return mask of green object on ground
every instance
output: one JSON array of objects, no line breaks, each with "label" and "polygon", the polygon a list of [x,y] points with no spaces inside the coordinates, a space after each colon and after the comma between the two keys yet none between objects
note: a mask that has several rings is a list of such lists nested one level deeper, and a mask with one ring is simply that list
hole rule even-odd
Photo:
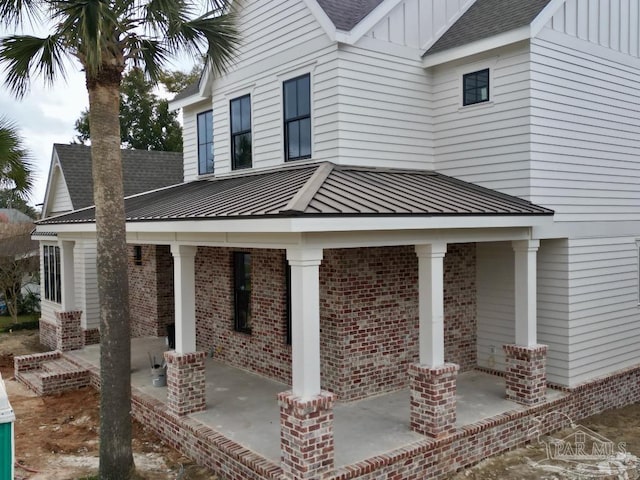
[{"label": "green object on ground", "polygon": [[4,383],[0,375],[0,480],[10,480],[14,478],[14,429],[13,431],[15,416],[13,410],[10,406]]}]

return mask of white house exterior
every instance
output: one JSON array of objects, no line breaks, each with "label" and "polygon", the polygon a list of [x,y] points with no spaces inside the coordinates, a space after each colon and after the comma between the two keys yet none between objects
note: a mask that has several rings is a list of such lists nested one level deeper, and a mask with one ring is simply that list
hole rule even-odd
[{"label": "white house exterior", "polygon": [[[175,310],[176,350],[165,354],[169,367],[168,414],[153,417],[151,403],[136,399],[134,413],[159,431],[180,431],[177,447],[229,478],[435,478],[527,440],[527,417],[557,410],[575,418],[640,400],[638,244],[640,240],[639,139],[640,8],[630,0],[264,0],[244,2],[239,18],[243,41],[234,66],[222,77],[209,72],[171,103],[184,114],[184,184],[126,200],[128,241],[141,250],[161,246],[153,262],[130,266],[131,295],[152,284],[155,312]],[[281,456],[278,461],[228,448],[193,427],[191,415],[206,408],[204,366],[206,352],[220,361],[292,385],[279,395]],[[347,466],[334,463],[333,403],[349,403],[405,388],[411,390],[410,428],[427,439]],[[506,397],[526,407],[470,426],[456,425],[456,376],[471,370],[505,376]],[[37,230],[54,236],[61,246],[63,292],[84,273],[65,274],[77,261],[77,243],[96,234],[91,208],[40,222]],[[57,306],[63,312],[83,310],[78,296]],[[561,398],[546,395],[547,387],[563,394]]]}]

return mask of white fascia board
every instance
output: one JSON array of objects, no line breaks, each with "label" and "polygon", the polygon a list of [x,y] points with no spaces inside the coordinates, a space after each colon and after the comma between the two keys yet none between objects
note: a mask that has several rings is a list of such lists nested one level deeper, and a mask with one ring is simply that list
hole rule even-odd
[{"label": "white fascia board", "polygon": [[332,41],[336,41],[336,27],[326,13],[318,3],[317,0],[303,0],[306,5],[309,9],[317,21]]},{"label": "white fascia board", "polygon": [[169,108],[172,112],[183,108],[197,103],[209,98],[211,97],[207,95],[203,95],[200,93],[195,93],[195,94],[182,98],[178,100],[173,100],[169,102]]},{"label": "white fascia board", "polygon": [[[52,146],[52,155],[48,175],[47,184],[46,186],[42,209],[43,218],[47,218],[43,216],[48,213],[48,205],[50,200],[51,190],[55,173],[55,167],[58,166],[60,171],[60,174],[64,182],[64,177],[58,158],[56,150]],[[66,180],[65,183],[66,186]]]},{"label": "white fascia board", "polygon": [[530,35],[530,39],[538,35],[538,34],[544,27],[552,18],[564,4],[565,4],[566,0],[551,0],[547,6],[543,9],[530,25],[531,32]]},{"label": "white fascia board", "polygon": [[[435,217],[405,216],[383,217],[350,217],[346,216],[325,218],[314,217],[300,218],[270,218],[250,219],[162,221],[127,222],[126,229],[127,233],[165,233],[176,232],[209,233],[223,232],[232,233],[293,233],[316,232],[383,231],[395,230],[481,228],[530,227],[549,225],[553,223],[553,215],[541,216],[504,216],[457,216]],[[46,232],[65,233],[74,233],[95,232],[95,223],[76,223],[72,224],[41,225],[36,228]]]},{"label": "white fascia board", "polygon": [[494,49],[515,43],[523,40],[527,40],[531,38],[531,24],[527,26],[484,39],[465,45],[429,55],[423,58],[423,67],[427,68],[439,65]]},{"label": "white fascia board", "polygon": [[345,32],[344,40],[338,40],[344,42],[342,43],[354,44],[367,33],[372,29],[399,4],[404,0],[384,0],[349,32]]}]

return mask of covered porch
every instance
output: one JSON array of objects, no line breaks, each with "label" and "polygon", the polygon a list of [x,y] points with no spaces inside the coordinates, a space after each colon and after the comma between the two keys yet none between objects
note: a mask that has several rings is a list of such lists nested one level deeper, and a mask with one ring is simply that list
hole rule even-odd
[{"label": "covered porch", "polygon": [[[277,397],[279,393],[290,388],[284,384],[222,363],[208,357],[205,361],[206,391],[206,410],[188,415],[191,419],[216,431],[276,464],[280,463],[280,413]],[[410,390],[402,390],[354,402],[335,402],[334,414],[335,467],[340,468],[424,440],[424,436],[411,431],[409,423]],[[457,409],[456,428],[462,428],[510,412],[525,411],[528,407],[505,398],[505,378],[475,370],[458,375],[456,397]],[[158,357],[167,349],[166,338],[132,338],[132,368],[131,381],[134,396],[147,396],[155,399],[167,408],[167,387],[153,387],[147,352]],[[89,345],[83,349],[65,353],[72,360],[97,372],[99,368],[100,345]],[[561,391],[548,390],[547,401],[551,402],[563,396]]]}]

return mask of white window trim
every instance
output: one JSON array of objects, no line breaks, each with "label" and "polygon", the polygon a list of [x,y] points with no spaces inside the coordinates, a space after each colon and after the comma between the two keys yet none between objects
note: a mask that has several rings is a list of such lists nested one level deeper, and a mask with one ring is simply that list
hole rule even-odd
[{"label": "white window trim", "polygon": [[[254,107],[256,84],[254,83],[242,88],[226,91],[224,95],[225,101],[226,121],[228,126],[226,134],[228,145],[228,152],[227,159],[229,168],[227,172],[234,173],[232,172],[250,171],[256,168],[255,161],[255,122]],[[242,169],[233,169],[231,131],[231,108],[230,104],[232,100],[242,97],[247,95],[250,95],[251,129],[252,155],[251,160],[251,167]],[[215,170],[215,150],[214,152],[214,172]],[[215,144],[215,136],[214,138],[214,146]]]},{"label": "white window trim", "polygon": [[[302,162],[308,162],[313,161],[315,148],[314,121],[314,76],[315,64],[313,69],[303,68],[288,71],[286,75],[279,75],[279,90],[280,126],[280,164],[298,164]],[[311,154],[310,158],[301,159],[286,161],[285,148],[286,150],[284,124],[285,120],[284,101],[284,82],[303,76],[304,75],[309,75],[310,102],[311,144]]]},{"label": "white window trim", "polygon": [[[496,58],[491,61],[487,61],[470,64],[457,68],[455,73],[456,73],[458,85],[458,111],[464,111],[470,109],[474,109],[490,107],[494,106],[494,73],[496,68],[497,60]],[[489,100],[484,102],[477,103],[469,105],[464,105],[464,76],[468,74],[478,72],[484,70],[489,70]]]}]

